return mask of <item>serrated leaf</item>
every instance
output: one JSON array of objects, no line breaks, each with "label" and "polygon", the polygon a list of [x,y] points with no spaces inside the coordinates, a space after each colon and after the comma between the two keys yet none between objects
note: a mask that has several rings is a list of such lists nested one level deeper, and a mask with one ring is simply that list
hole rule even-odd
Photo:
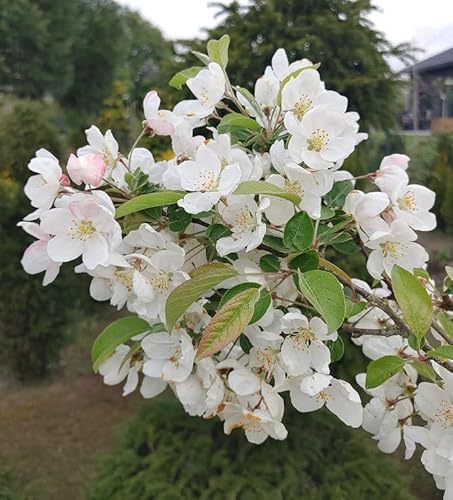
[{"label": "serrated leaf", "polygon": [[342,254],[349,255],[355,253],[360,250],[360,246],[352,240],[350,240],[340,243],[333,243],[332,246],[336,251]]},{"label": "serrated leaf", "polygon": [[336,340],[331,342],[329,346],[329,348],[331,355],[331,362],[335,362],[341,360],[344,354],[344,343],[341,337],[342,336],[338,336]]},{"label": "serrated leaf", "polygon": [[268,254],[261,256],[259,263],[260,268],[265,272],[271,273],[272,272],[279,272],[280,270],[280,262],[277,256],[269,254]]},{"label": "serrated leaf", "polygon": [[174,209],[168,212],[169,226],[170,231],[176,232],[180,232],[184,231],[190,224],[192,220],[192,215],[187,213],[183,208],[179,207],[175,207]]},{"label": "serrated leaf", "polygon": [[246,335],[242,334],[241,334],[239,338],[239,344],[244,353],[249,354],[253,346],[252,344]]},{"label": "serrated leaf", "polygon": [[129,316],[115,321],[106,327],[98,336],[92,346],[91,355],[93,370],[96,372],[101,364],[112,355],[117,347],[121,344],[127,341],[136,335],[148,331],[151,327],[146,321],[135,316]]},{"label": "serrated leaf", "polygon": [[284,232],[283,241],[285,246],[294,251],[302,252],[308,249],[312,243],[314,235],[314,227],[313,222],[306,212],[299,212],[290,218],[285,227]]},{"label": "serrated leaf", "polygon": [[320,219],[322,220],[326,220],[330,219],[336,215],[336,211],[331,208],[324,205],[322,205],[321,208],[321,215]]},{"label": "serrated leaf", "polygon": [[387,380],[402,370],[406,361],[396,356],[388,355],[373,361],[368,365],[365,384],[367,389],[372,389],[377,387],[384,383]]},{"label": "serrated leaf", "polygon": [[188,79],[195,77],[203,68],[199,66],[195,66],[188,68],[178,72],[170,79],[169,84],[170,86],[179,90],[181,89]]},{"label": "serrated leaf", "polygon": [[206,292],[226,280],[239,274],[231,267],[221,263],[214,263],[212,264],[206,264],[195,269],[190,273],[191,279],[183,283],[173,290],[169,296],[166,303],[166,318],[168,331],[171,332],[179,318],[181,317],[191,304],[197,300]]},{"label": "serrated leaf", "polygon": [[276,236],[269,235],[265,235],[263,239],[263,243],[272,249],[277,251],[280,252],[287,253],[288,249],[284,246],[282,238],[280,238]]},{"label": "serrated leaf", "polygon": [[420,340],[421,340],[431,326],[433,311],[431,300],[425,289],[416,277],[408,271],[397,265],[394,265],[391,273],[392,283],[394,294],[398,304],[401,309],[404,318],[412,333]]},{"label": "serrated leaf", "polygon": [[209,58],[212,62],[218,63],[221,67],[226,68],[228,61],[228,50],[230,42],[230,38],[229,35],[225,34],[218,40],[213,39],[208,41],[207,46],[207,50]]},{"label": "serrated leaf", "polygon": [[231,230],[227,227],[221,224],[211,224],[206,230],[206,235],[209,240],[214,244],[220,239],[228,236],[231,234]]},{"label": "serrated leaf", "polygon": [[257,288],[250,288],[240,293],[227,302],[213,317],[202,334],[195,359],[197,361],[217,353],[226,346],[238,338],[253,317],[255,304],[261,296]]},{"label": "serrated leaf", "polygon": [[453,346],[451,345],[442,345],[440,346],[439,346],[434,349],[427,352],[427,356],[432,357],[430,358],[449,359],[453,359]]},{"label": "serrated leaf", "polygon": [[366,302],[360,301],[362,302],[354,302],[348,298],[346,298],[346,307],[345,318],[349,318],[354,316],[358,314],[363,311],[366,307],[367,306]]},{"label": "serrated leaf", "polygon": [[260,296],[258,301],[256,302],[253,315],[250,321],[250,324],[257,322],[258,320],[262,318],[270,306],[272,301],[271,296],[268,290],[264,288],[258,283],[247,282],[239,284],[226,291],[222,297],[219,303],[219,307],[221,307],[225,304],[231,299],[238,294],[245,290],[252,288],[260,289]]},{"label": "serrated leaf", "polygon": [[336,182],[330,192],[325,195],[324,200],[327,205],[331,207],[343,207],[346,197],[353,188],[354,187],[352,181],[348,180],[342,180],[337,182]]},{"label": "serrated leaf", "polygon": [[275,185],[265,181],[243,181],[233,193],[233,195],[259,195],[257,194],[274,196],[280,198],[288,200],[297,205],[299,205],[301,201],[300,196],[287,192],[283,189]]},{"label": "serrated leaf", "polygon": [[136,212],[155,207],[172,205],[184,197],[186,193],[179,191],[162,191],[160,192],[155,192],[138,196],[124,203],[117,208],[115,216],[117,219]]},{"label": "serrated leaf", "polygon": [[318,242],[322,245],[330,243],[333,239],[338,237],[338,233],[347,227],[352,222],[352,218],[348,217],[348,218],[331,227],[330,227],[323,232],[318,235]]},{"label": "serrated leaf", "polygon": [[317,270],[313,270],[305,273],[298,272],[298,287],[304,296],[321,315],[327,324],[329,333],[331,333],[338,329],[343,323],[345,316],[346,309],[344,292],[338,280],[329,272]]},{"label": "serrated leaf", "polygon": [[319,253],[315,250],[307,250],[307,251],[299,253],[289,255],[287,258],[287,264],[290,269],[298,269],[302,272],[305,272],[318,269],[319,265]]}]

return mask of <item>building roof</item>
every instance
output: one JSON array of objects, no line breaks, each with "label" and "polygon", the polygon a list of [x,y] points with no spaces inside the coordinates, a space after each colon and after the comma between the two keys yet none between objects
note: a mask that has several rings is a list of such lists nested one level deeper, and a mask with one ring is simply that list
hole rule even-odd
[{"label": "building roof", "polygon": [[405,68],[404,72],[408,72],[407,73],[415,71],[419,73],[425,73],[442,69],[449,67],[453,67],[453,47],[409,67]]}]

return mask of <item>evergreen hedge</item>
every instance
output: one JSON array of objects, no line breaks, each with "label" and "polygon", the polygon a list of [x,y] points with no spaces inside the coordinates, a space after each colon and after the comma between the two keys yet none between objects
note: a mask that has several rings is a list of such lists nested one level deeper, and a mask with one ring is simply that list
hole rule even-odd
[{"label": "evergreen hedge", "polygon": [[130,426],[121,443],[114,451],[100,459],[95,478],[88,494],[88,500],[179,500],[183,499],[236,500],[268,500],[285,499],[324,500],[361,499],[404,500],[429,497],[416,497],[409,492],[411,481],[401,463],[377,450],[369,436],[362,432],[348,428],[326,411],[303,415],[294,411],[284,418],[291,438],[281,442],[270,439],[260,446],[250,445],[239,430],[228,437],[224,435],[221,423],[187,416],[177,402],[163,398],[147,404]]}]

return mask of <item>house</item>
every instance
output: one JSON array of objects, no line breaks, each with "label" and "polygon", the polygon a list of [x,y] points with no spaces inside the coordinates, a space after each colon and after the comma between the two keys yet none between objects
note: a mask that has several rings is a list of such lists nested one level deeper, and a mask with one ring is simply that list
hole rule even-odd
[{"label": "house", "polygon": [[401,72],[410,79],[410,84],[406,99],[406,111],[401,118],[402,129],[411,130],[453,131],[453,47],[405,69]]}]

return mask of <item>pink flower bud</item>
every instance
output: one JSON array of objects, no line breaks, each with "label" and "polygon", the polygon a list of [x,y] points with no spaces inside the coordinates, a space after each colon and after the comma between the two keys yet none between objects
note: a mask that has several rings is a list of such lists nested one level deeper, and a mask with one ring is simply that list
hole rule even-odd
[{"label": "pink flower bud", "polygon": [[65,187],[70,185],[70,180],[68,176],[64,174],[62,174],[59,179],[59,182],[61,186]]},{"label": "pink flower bud", "polygon": [[99,186],[104,176],[106,169],[106,165],[101,155],[97,154],[88,154],[78,157],[72,154],[71,154],[68,161],[67,168],[69,174],[74,183],[79,184],[83,183],[95,187]]}]

